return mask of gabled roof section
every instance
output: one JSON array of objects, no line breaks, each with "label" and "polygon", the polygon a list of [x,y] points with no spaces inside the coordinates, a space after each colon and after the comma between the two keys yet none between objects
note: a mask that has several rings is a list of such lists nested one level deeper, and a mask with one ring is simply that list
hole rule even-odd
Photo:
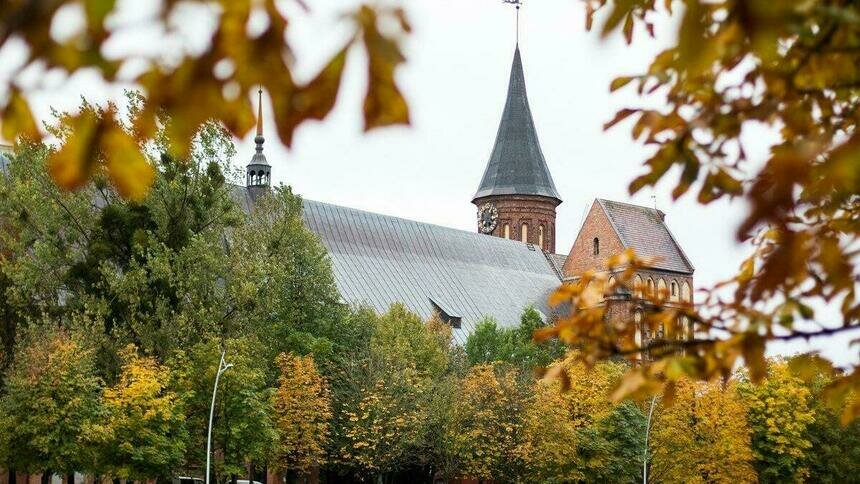
[{"label": "gabled roof section", "polygon": [[651,268],[687,274],[692,274],[695,269],[665,223],[663,212],[652,208],[601,199],[595,201],[601,206],[622,243],[626,247],[632,248],[638,257],[656,259]]},{"label": "gabled roof section", "polygon": [[506,103],[496,136],[494,147],[479,187],[473,199],[496,195],[535,195],[553,198],[561,202],[540,147],[527,97],[520,51],[517,45],[512,65]]}]

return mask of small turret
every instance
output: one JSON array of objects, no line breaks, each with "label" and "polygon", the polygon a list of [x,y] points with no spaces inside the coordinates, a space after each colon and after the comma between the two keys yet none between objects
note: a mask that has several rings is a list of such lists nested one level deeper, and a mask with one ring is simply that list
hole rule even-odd
[{"label": "small turret", "polygon": [[246,167],[246,185],[254,201],[263,193],[269,190],[271,182],[271,167],[268,163],[263,151],[264,138],[263,133],[262,108],[262,90],[258,90],[258,118],[255,142],[256,146],[254,155]]}]

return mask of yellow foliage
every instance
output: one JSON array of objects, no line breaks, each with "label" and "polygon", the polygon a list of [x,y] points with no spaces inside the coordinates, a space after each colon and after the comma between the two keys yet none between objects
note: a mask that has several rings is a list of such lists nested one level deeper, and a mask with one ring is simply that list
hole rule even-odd
[{"label": "yellow foliage", "polygon": [[273,466],[283,471],[293,471],[299,474],[307,474],[324,462],[325,450],[330,428],[330,420],[332,416],[330,395],[327,382],[317,371],[313,358],[309,356],[301,357],[286,353],[278,356],[276,363],[280,369],[279,384],[274,395],[274,408],[279,439]]},{"label": "yellow foliage", "polygon": [[677,383],[674,398],[671,405],[660,405],[656,411],[650,435],[652,458],[650,476],[653,482],[690,483],[730,483],[757,482],[757,476],[752,464],[751,433],[743,403],[736,394],[732,383],[725,389],[718,383],[695,382],[684,379]]},{"label": "yellow foliage", "polygon": [[515,370],[489,364],[473,366],[460,384],[450,418],[444,430],[444,439],[451,458],[457,461],[456,469],[460,476],[481,479],[496,479],[510,476],[517,464],[517,451],[522,425],[520,418],[521,410],[520,392],[517,387]]}]

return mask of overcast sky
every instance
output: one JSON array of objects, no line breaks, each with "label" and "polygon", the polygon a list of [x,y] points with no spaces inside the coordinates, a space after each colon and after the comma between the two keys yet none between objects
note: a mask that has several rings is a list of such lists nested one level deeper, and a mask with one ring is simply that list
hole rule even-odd
[{"label": "overcast sky", "polygon": [[[471,231],[475,231],[475,207],[470,203],[489,157],[504,102],[515,42],[515,10],[499,0],[418,0],[406,4],[414,30],[405,47],[407,62],[397,75],[411,108],[412,126],[381,129],[364,135],[361,130],[361,105],[364,88],[365,58],[358,48],[351,54],[337,107],[325,122],[304,124],[296,133],[291,151],[278,144],[272,131],[272,114],[264,107],[268,133],[265,152],[272,167],[273,182],[291,185],[297,194],[313,199]],[[608,85],[614,76],[644,72],[654,55],[675,37],[672,21],[657,23],[657,40],[649,40],[640,32],[634,46],[627,46],[620,37],[601,40],[597,33],[584,31],[584,3],[577,0],[530,0],[521,10],[519,36],[529,102],[545,157],[563,202],[557,216],[557,253],[568,253],[587,209],[596,197],[658,207],[667,213],[667,223],[696,268],[695,286],[708,286],[733,274],[748,248],[735,242],[734,231],[747,210],[742,203],[720,202],[701,207],[691,196],[674,203],[668,198],[678,174],[672,174],[655,190],[647,189],[631,198],[626,186],[639,172],[650,151],[631,140],[627,123],[605,133],[601,127],[621,107],[643,104],[631,91],[609,94]],[[290,35],[298,56],[297,77],[308,79],[343,41],[345,31],[337,18],[351,0],[308,0],[312,12],[292,19]],[[108,89],[85,74],[41,92],[33,99],[39,116],[46,120],[51,106],[67,111],[76,108],[80,94],[98,102],[120,97],[121,89]],[[745,132],[746,150],[753,160],[763,160],[773,135],[762,129]],[[817,344],[842,364],[857,361],[857,351],[847,349],[847,337]],[[237,164],[244,165],[253,154],[253,135],[237,142]],[[145,48],[146,43],[130,42],[126,48]]]}]

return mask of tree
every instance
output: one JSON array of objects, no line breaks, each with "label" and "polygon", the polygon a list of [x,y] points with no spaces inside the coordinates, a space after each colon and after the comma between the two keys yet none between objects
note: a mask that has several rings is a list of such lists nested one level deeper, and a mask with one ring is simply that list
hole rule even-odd
[{"label": "tree", "polygon": [[539,381],[535,383],[532,397],[525,405],[523,416],[523,437],[517,452],[524,462],[525,474],[531,481],[554,482],[586,481],[594,482],[635,480],[640,471],[644,433],[644,415],[631,403],[618,406],[612,403],[607,394],[624,371],[620,363],[602,363],[591,369],[571,358],[556,362],[565,371],[570,387],[562,390],[560,381]]},{"label": "tree", "polygon": [[[13,348],[17,331],[44,314],[64,323],[85,321],[92,340],[99,345],[98,364],[101,375],[112,385],[120,373],[119,351],[129,343],[164,362],[177,349],[187,349],[208,338],[253,334],[261,340],[268,384],[275,385],[274,358],[285,350],[330,357],[349,331],[324,247],[301,221],[301,200],[285,188],[275,188],[270,195],[259,198],[254,213],[245,215],[235,195],[236,172],[230,164],[235,151],[227,131],[209,122],[193,137],[190,159],[181,161],[167,154],[167,132],[162,132],[154,139],[142,142],[149,161],[158,167],[149,196],[138,202],[117,197],[101,176],[74,194],[58,189],[43,172],[53,149],[36,143],[20,145],[0,188],[0,215],[4,253],[0,260],[4,321],[3,346]],[[65,113],[49,128],[62,143],[67,143],[72,128]],[[129,119],[123,125],[130,132],[143,103],[136,94],[128,94]],[[99,109],[85,102],[81,109],[96,117],[106,116],[116,108]]]},{"label": "tree", "polygon": [[281,372],[278,386],[274,395],[275,424],[278,432],[278,446],[272,463],[275,468],[301,475],[307,475],[324,463],[326,446],[332,414],[330,397],[327,381],[318,373],[312,358],[284,353],[278,356],[277,363]]},{"label": "tree", "polygon": [[433,425],[439,412],[430,405],[440,405],[436,384],[447,370],[448,363],[446,349],[450,343],[433,325],[426,325],[418,316],[407,311],[403,305],[395,304],[385,314],[379,315],[368,309],[360,309],[353,314],[354,323],[372,328],[369,338],[362,347],[353,348],[352,356],[339,359],[337,368],[332,372],[333,404],[335,419],[330,453],[336,472],[360,477],[391,475],[428,466],[435,452],[429,447],[435,442]]},{"label": "tree", "polygon": [[517,457],[517,448],[521,438],[523,402],[523,389],[518,386],[515,369],[499,364],[481,364],[472,367],[460,383],[445,430],[445,450],[452,462],[452,477],[461,477],[481,479],[502,479],[520,474],[520,461]]},{"label": "tree", "polygon": [[34,473],[43,472],[43,483],[48,482],[48,476],[54,472],[67,473],[91,469],[93,465],[93,444],[89,439],[88,430],[100,419],[100,381],[95,372],[93,350],[84,345],[74,336],[47,323],[42,331],[32,331],[20,343],[13,362],[6,376],[6,389],[0,400],[0,461],[5,468],[25,470]]},{"label": "tree", "polygon": [[267,385],[266,373],[268,362],[259,358],[258,350],[260,342],[250,336],[223,340],[208,340],[195,345],[188,351],[175,353],[169,365],[178,370],[174,382],[176,390],[187,403],[187,425],[190,438],[187,446],[186,463],[201,467],[206,459],[205,451],[209,412],[213,386],[220,359],[222,346],[226,351],[226,358],[233,366],[221,376],[216,400],[212,436],[212,450],[217,458],[213,460],[213,472],[215,476],[234,478],[245,475],[247,463],[263,463],[268,461],[277,442],[278,434],[273,418],[271,389]]},{"label": "tree", "polygon": [[533,340],[534,333],[545,326],[538,311],[530,306],[524,309],[519,325],[513,328],[499,327],[496,321],[489,317],[482,320],[477,324],[474,331],[468,336],[465,346],[466,354],[471,365],[500,361],[505,362],[518,366],[524,374],[531,374],[534,370],[547,366],[553,361],[563,356],[565,351],[564,345],[557,341],[547,341],[537,342]]},{"label": "tree", "polygon": [[[588,0],[587,27],[591,28],[596,11],[607,10],[602,35],[621,30],[629,43],[638,32],[654,32],[652,20],[660,15],[680,16],[677,41],[655,57],[646,73],[616,78],[609,88],[637,87],[639,95],[656,96],[660,109],[634,107],[620,110],[605,128],[633,119],[632,136],[654,149],[645,164],[646,172],[631,182],[630,193],[656,185],[671,172],[680,174],[672,194],[676,199],[694,189],[703,205],[722,198],[741,197],[751,207],[748,215],[737,228],[736,239],[753,244],[752,254],[742,263],[737,275],[707,291],[700,306],[680,310],[666,309],[652,319],[672,325],[682,316],[696,329],[694,339],[660,338],[637,345],[629,332],[601,329],[602,306],[575,312],[540,337],[562,335],[565,342],[583,349],[583,360],[621,356],[657,355],[649,365],[632,369],[618,397],[658,392],[685,375],[704,380],[730,377],[740,357],[758,383],[766,374],[765,347],[769,342],[805,339],[850,331],[858,327],[857,270],[854,244],[858,236],[860,131],[856,130],[860,49],[855,42],[860,5],[833,0],[797,2],[691,0],[676,13],[673,2]],[[860,370],[856,367],[834,378],[823,396],[842,408],[845,423],[860,413],[860,402],[842,406],[849,389],[860,387]],[[765,126],[777,138],[765,163],[749,164],[742,135],[754,126]],[[570,302],[572,308],[589,308],[584,287],[564,287],[552,298],[555,303]],[[627,253],[609,265],[625,274],[615,282],[632,290],[631,272],[641,263]],[[821,324],[814,308],[821,305],[839,307],[839,316],[829,324]],[[591,272],[582,279],[606,283],[606,277]]]},{"label": "tree", "polygon": [[[804,460],[800,465],[808,471],[807,480],[811,482],[831,483],[850,482],[860,476],[860,421],[855,420],[846,425],[840,423],[840,416],[845,409],[841,407],[832,408],[820,394],[827,388],[834,376],[825,365],[821,366],[813,364],[819,359],[814,355],[797,355],[788,359],[787,364],[799,377],[809,392],[809,410],[814,413],[814,420],[807,425],[803,438],[808,440],[811,445],[804,455]],[[846,399],[845,406],[850,406],[855,395]]]},{"label": "tree", "polygon": [[103,391],[104,418],[90,430],[99,445],[97,455],[102,473],[126,480],[143,480],[169,477],[182,461],[184,455],[187,436],[185,429],[185,416],[179,396],[168,388],[171,379],[170,369],[161,365],[152,357],[140,357],[136,348],[128,346],[121,353],[123,364],[118,384]]},{"label": "tree", "polygon": [[[364,130],[394,124],[409,124],[408,107],[394,79],[396,67],[405,60],[399,46],[402,37],[411,30],[405,15],[400,9],[361,5],[346,13],[353,31],[314,78],[305,83],[294,80],[292,73],[294,52],[287,41],[288,11],[280,2],[221,1],[211,10],[208,2],[196,1],[189,5],[170,1],[157,5],[155,14],[147,19],[163,35],[185,38],[171,18],[187,13],[188,7],[214,21],[203,50],[184,44],[143,56],[131,53],[108,58],[103,54],[107,41],[133,28],[111,23],[110,19],[122,13],[121,2],[97,1],[83,3],[83,28],[59,41],[49,28],[64,8],[78,4],[70,0],[44,4],[18,3],[8,5],[0,15],[0,49],[23,40],[27,55],[0,89],[9,92],[0,106],[2,136],[9,140],[19,137],[39,138],[39,133],[19,78],[27,69],[50,70],[71,74],[84,69],[96,74],[109,84],[133,83],[145,92],[149,101],[138,114],[133,132],[124,131],[113,115],[95,117],[84,111],[69,118],[74,133],[64,148],[50,155],[49,168],[54,180],[66,189],[82,188],[97,172],[106,172],[115,187],[126,197],[140,201],[146,194],[155,173],[154,167],[140,154],[135,142],[138,137],[152,137],[162,127],[162,113],[173,120],[165,126],[170,140],[170,154],[184,160],[191,151],[191,139],[208,120],[216,119],[234,135],[242,138],[254,125],[254,112],[248,94],[261,86],[268,90],[281,141],[289,147],[295,127],[307,120],[324,118],[333,108],[349,51],[359,43],[368,54],[368,87],[364,102]],[[250,35],[245,28],[253,15],[266,21],[264,30]],[[132,76],[122,74],[128,64],[146,65]],[[234,67],[225,71],[225,63]]]},{"label": "tree", "polygon": [[807,428],[814,420],[814,412],[809,408],[810,392],[800,379],[791,374],[785,361],[771,361],[768,368],[768,375],[760,385],[754,385],[744,380],[736,387],[747,409],[747,417],[752,433],[752,448],[755,458],[755,466],[761,482],[777,482],[798,481],[807,477],[807,471],[803,466],[807,453],[812,446],[807,437]]},{"label": "tree", "polygon": [[670,404],[660,404],[651,434],[651,448],[652,458],[649,478],[656,482],[750,482],[756,479],[750,440],[751,430],[746,421],[746,413],[741,400],[736,396],[732,383],[725,390],[719,383],[705,383],[680,380]]}]

